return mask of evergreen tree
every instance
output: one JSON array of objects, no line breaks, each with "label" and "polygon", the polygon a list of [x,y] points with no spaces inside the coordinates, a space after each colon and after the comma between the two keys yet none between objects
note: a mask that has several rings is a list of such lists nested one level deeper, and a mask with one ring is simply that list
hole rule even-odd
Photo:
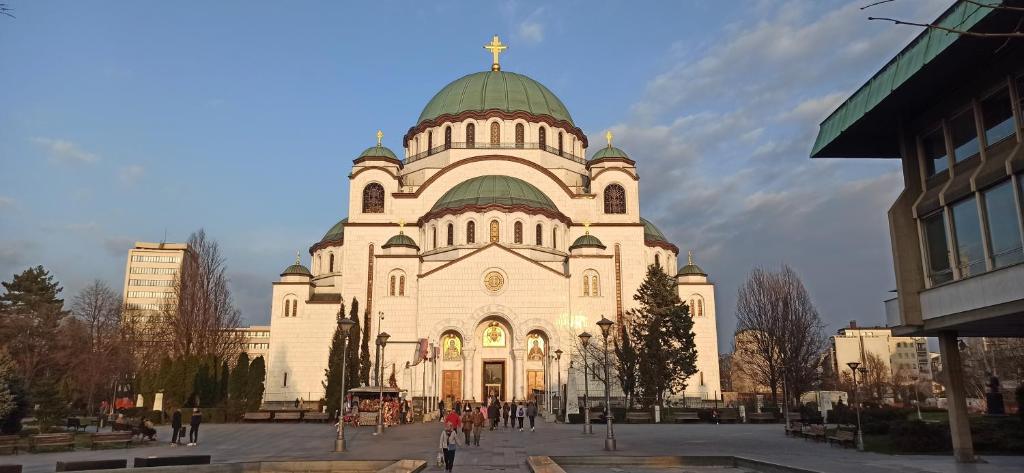
[{"label": "evergreen tree", "polygon": [[347,344],[348,348],[347,352],[348,358],[346,362],[346,368],[347,372],[346,379],[346,390],[360,386],[360,375],[361,371],[360,356],[361,325],[359,320],[358,307],[358,303],[354,297],[350,310],[349,319],[355,323],[350,330]]},{"label": "evergreen tree", "polygon": [[[371,358],[370,349],[370,336],[371,332],[370,319],[370,315],[369,311],[365,311],[363,319],[362,329],[362,336],[360,348],[359,361],[360,370],[359,375],[360,382],[364,385],[370,385]],[[357,302],[353,302],[353,310],[356,311]]]},{"label": "evergreen tree", "polygon": [[627,407],[632,407],[632,403],[636,388],[638,364],[638,355],[632,342],[628,328],[628,320],[622,320],[617,324],[618,332],[616,339],[614,341],[614,347],[616,374],[619,379],[620,385],[627,400]]},{"label": "evergreen tree", "polygon": [[46,376],[37,380],[33,391],[33,401],[38,407],[35,412],[35,416],[38,422],[40,431],[44,433],[49,431],[55,427],[61,425],[65,419],[68,411],[67,401],[61,392],[58,380],[52,376]]},{"label": "evergreen tree", "polygon": [[674,279],[665,273],[659,265],[651,265],[643,282],[634,297],[640,306],[629,311],[630,319],[629,329],[632,340],[636,345],[638,362],[637,377],[637,386],[642,396],[662,406],[666,394],[674,394],[685,390],[687,379],[697,372],[696,365],[697,352],[692,328],[693,321],[688,308],[679,298]]},{"label": "evergreen tree", "polygon": [[228,392],[230,380],[230,373],[229,366],[226,360],[221,363],[220,375],[218,381],[217,405],[224,405],[228,398]]},{"label": "evergreen tree", "polygon": [[246,411],[254,411],[259,409],[262,403],[264,391],[264,382],[266,374],[265,362],[263,356],[259,356],[254,359],[249,368],[247,377],[246,400]]},{"label": "evergreen tree", "polygon": [[63,299],[58,297],[62,289],[50,273],[40,265],[13,276],[10,282],[2,282],[5,293],[0,296],[0,346],[5,346],[14,360],[18,377],[24,381],[26,387],[32,392],[32,383],[44,377],[58,375],[57,369],[61,368],[56,355],[61,353],[60,344],[64,337],[60,336],[61,323],[68,314],[63,307]]},{"label": "evergreen tree", "polygon": [[[337,323],[329,352],[328,366],[325,370],[325,379],[322,383],[325,390],[325,401],[329,412],[339,408],[343,392],[345,388],[342,384],[342,370],[344,348],[348,341],[349,337],[343,335],[341,331],[341,326]],[[345,310],[344,303],[342,303],[338,315],[339,320],[345,316]],[[344,371],[349,371],[347,365]],[[346,383],[350,380],[346,379]]]},{"label": "evergreen tree", "polygon": [[248,374],[250,361],[247,353],[243,352],[238,354],[235,366],[230,376],[228,391],[229,404],[234,404],[238,407],[244,406],[245,402],[245,396],[248,380]]},{"label": "evergreen tree", "polygon": [[17,376],[15,363],[5,350],[0,349],[0,433],[7,435],[19,433],[21,426],[21,420],[27,415],[29,406],[26,393],[21,381]]}]

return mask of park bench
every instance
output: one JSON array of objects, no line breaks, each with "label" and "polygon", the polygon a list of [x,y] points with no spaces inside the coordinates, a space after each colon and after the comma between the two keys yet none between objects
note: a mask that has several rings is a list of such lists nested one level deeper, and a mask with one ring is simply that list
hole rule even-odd
[{"label": "park bench", "polygon": [[83,429],[88,425],[83,425],[81,419],[77,417],[70,417],[66,419],[66,429],[73,429],[76,431]]},{"label": "park bench", "polygon": [[788,426],[785,427],[785,434],[788,435],[797,436],[801,435],[803,427],[802,423],[798,421],[791,421]]},{"label": "park bench", "polygon": [[0,464],[0,473],[22,473],[23,469],[22,465],[18,464]]},{"label": "park bench", "polygon": [[105,432],[101,433],[94,433],[90,435],[91,448],[95,450],[98,446],[105,445],[109,445],[120,444],[126,446],[130,444],[133,438],[133,434],[130,432]]},{"label": "park bench", "polygon": [[650,423],[654,420],[652,414],[648,411],[630,411],[625,413],[625,423]]},{"label": "park bench", "polygon": [[271,420],[271,412],[247,412],[243,414],[243,421],[267,421]]},{"label": "park bench", "polygon": [[803,434],[805,438],[812,439],[817,441],[821,441],[825,440],[825,436],[826,432],[825,426],[821,424],[812,424],[805,427]]},{"label": "park bench", "polygon": [[678,412],[674,412],[670,417],[672,421],[676,423],[691,422],[699,422],[700,420],[698,412],[694,411],[682,411]]},{"label": "park bench", "polygon": [[17,453],[18,444],[20,437],[17,435],[0,435],[0,453]]},{"label": "park bench", "polygon": [[134,457],[133,468],[176,466],[195,465],[209,465],[211,462],[211,455],[183,455],[181,456],[162,456],[140,457]]},{"label": "park bench", "polygon": [[100,460],[78,461],[57,461],[55,471],[58,472],[81,471],[95,470],[123,469],[127,467],[127,459],[118,459],[116,460]]},{"label": "park bench", "polygon": [[720,411],[720,422],[723,423],[729,422],[732,423],[737,423],[739,420],[739,414],[738,409],[730,408],[725,408]]},{"label": "park bench", "polygon": [[772,413],[749,413],[747,417],[748,422],[752,423],[769,422],[776,422],[775,415]]},{"label": "park bench", "polygon": [[329,414],[320,412],[307,412],[303,417],[303,421],[324,422],[329,421]]},{"label": "park bench", "polygon": [[37,434],[29,436],[30,451],[34,451],[39,447],[67,447],[74,450],[74,444],[75,442],[73,433],[56,433],[54,434]]},{"label": "park bench", "polygon": [[855,428],[839,426],[833,434],[826,437],[830,445],[831,444],[835,443],[845,447],[849,446],[850,447],[854,446],[855,440]]},{"label": "park bench", "polygon": [[287,412],[278,412],[274,414],[273,419],[275,421],[300,421],[302,416],[302,412],[285,411]]},{"label": "park bench", "polygon": [[789,419],[791,422],[794,421],[798,421],[803,422],[804,418],[803,420],[801,413],[797,412],[789,412]]}]

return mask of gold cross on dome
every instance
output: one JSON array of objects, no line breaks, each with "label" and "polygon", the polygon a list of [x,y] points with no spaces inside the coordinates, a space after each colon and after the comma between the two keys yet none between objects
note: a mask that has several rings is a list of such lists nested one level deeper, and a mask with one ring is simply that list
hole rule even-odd
[{"label": "gold cross on dome", "polygon": [[379,147],[381,146],[383,135],[384,137],[382,130],[378,129],[376,134],[377,142],[377,146]]},{"label": "gold cross on dome", "polygon": [[692,250],[688,250],[688,264],[692,266],[693,262]]},{"label": "gold cross on dome", "polygon": [[585,234],[589,235],[590,222],[588,221],[586,222],[584,222],[585,232]]},{"label": "gold cross on dome", "polygon": [[405,222],[404,220],[399,220],[398,225],[399,223],[400,230],[400,234],[404,234],[404,230]]},{"label": "gold cross on dome", "polygon": [[493,56],[493,62],[491,68],[492,71],[500,71],[499,55],[509,47],[501,42],[498,35],[494,35],[492,41],[484,46],[484,48],[490,50]]},{"label": "gold cross on dome", "polygon": [[613,134],[609,129],[607,132],[606,130],[605,139],[606,137],[608,147],[612,147]]},{"label": "gold cross on dome", "polygon": [[301,260],[300,253],[298,250],[296,253],[296,259],[295,264],[297,265],[301,264]]}]

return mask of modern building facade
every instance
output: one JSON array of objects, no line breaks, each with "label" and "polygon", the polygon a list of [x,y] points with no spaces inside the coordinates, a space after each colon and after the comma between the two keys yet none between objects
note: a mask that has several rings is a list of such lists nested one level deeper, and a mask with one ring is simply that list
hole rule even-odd
[{"label": "modern building facade", "polygon": [[262,355],[265,360],[269,357],[271,338],[271,326],[267,325],[252,325],[254,326],[240,327],[232,330],[239,334],[239,352],[245,352],[251,360]]},{"label": "modern building facade", "polygon": [[[340,304],[358,303],[360,314],[368,314],[371,341],[382,330],[390,335],[380,367],[385,381],[394,373],[399,386],[411,396],[436,396],[442,399],[522,399],[537,390],[554,389],[559,367],[563,382],[570,379],[568,371],[579,332],[589,331],[600,344],[599,318],[623,321],[650,264],[676,277],[679,297],[692,306],[700,372],[691,379],[685,396],[717,398],[720,394],[714,285],[692,260],[679,260],[679,250],[654,224],[640,217],[639,195],[640,177],[635,160],[613,144],[610,132],[595,152],[563,103],[547,87],[526,76],[502,70],[496,59],[490,70],[468,74],[443,87],[426,105],[402,140],[402,159],[380,141],[357,156],[348,175],[347,215],[309,248],[311,270],[299,262],[287,268],[273,285],[271,354],[266,400],[288,400],[323,392],[322,383]],[[420,366],[406,367],[415,358],[421,339],[441,348],[436,375]],[[556,348],[566,352],[558,364],[551,357]]]},{"label": "modern building facade", "polygon": [[947,386],[955,456],[965,462],[974,458],[966,412],[958,337],[993,336],[1024,337],[1024,253],[1021,198],[1024,193],[1024,118],[1021,107],[1024,90],[1024,42],[988,37],[984,34],[1013,32],[1021,15],[988,6],[1001,3],[993,0],[970,2],[957,1],[933,23],[942,28],[927,28],[822,123],[811,157],[900,159],[905,187],[888,212],[898,297],[886,302],[888,324],[896,335],[939,336],[943,364],[950,375]]},{"label": "modern building facade", "polygon": [[176,305],[176,295],[174,289],[174,283],[179,274],[185,255],[188,251],[188,245],[181,243],[165,243],[137,242],[128,252],[124,280],[123,298],[126,316],[131,317],[134,322],[142,324],[168,307]]},{"label": "modern building facade", "polygon": [[836,374],[839,382],[845,376],[852,378],[848,362],[866,363],[868,355],[873,355],[883,362],[891,379],[905,384],[924,383],[928,386],[933,378],[926,337],[904,337],[894,336],[890,327],[858,327],[854,321],[849,326],[838,330],[836,335],[830,337],[830,360],[832,364],[832,372]]}]

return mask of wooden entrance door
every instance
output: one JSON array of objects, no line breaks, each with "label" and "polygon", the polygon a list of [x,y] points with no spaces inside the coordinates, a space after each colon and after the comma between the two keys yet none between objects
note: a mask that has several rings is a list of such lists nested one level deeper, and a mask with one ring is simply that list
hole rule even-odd
[{"label": "wooden entrance door", "polygon": [[528,398],[532,399],[535,393],[541,393],[545,389],[544,376],[544,370],[527,370],[527,393]]},{"label": "wooden entrance door", "polygon": [[454,402],[462,399],[462,370],[442,370],[442,388],[441,397],[446,403],[450,407]]},{"label": "wooden entrance door", "polygon": [[499,399],[505,400],[506,396],[505,387],[505,361],[486,361],[483,363],[482,390],[484,399],[489,399],[492,395]]}]

